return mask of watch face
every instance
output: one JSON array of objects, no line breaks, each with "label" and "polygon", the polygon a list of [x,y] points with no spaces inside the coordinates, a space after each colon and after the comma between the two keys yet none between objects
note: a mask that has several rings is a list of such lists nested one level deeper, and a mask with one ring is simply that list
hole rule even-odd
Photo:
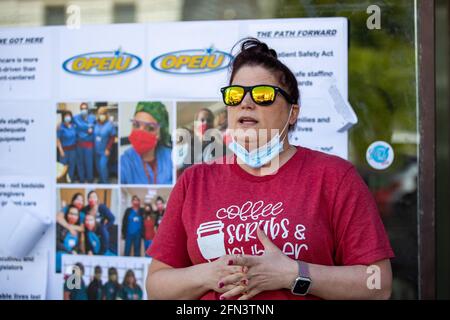
[{"label": "watch face", "polygon": [[307,278],[304,278],[301,277],[297,278],[294,286],[292,290],[293,293],[297,295],[306,295],[308,292],[311,282],[311,280]]}]

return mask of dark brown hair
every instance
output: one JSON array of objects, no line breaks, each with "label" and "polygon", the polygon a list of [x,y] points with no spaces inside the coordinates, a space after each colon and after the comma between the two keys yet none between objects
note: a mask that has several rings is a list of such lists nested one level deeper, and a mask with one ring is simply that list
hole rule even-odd
[{"label": "dark brown hair", "polygon": [[293,100],[298,102],[300,95],[296,78],[290,69],[277,58],[277,54],[275,50],[270,48],[266,44],[255,38],[244,38],[238,42],[235,46],[240,45],[240,52],[235,57],[231,65],[230,85],[231,84],[238,70],[244,66],[261,66],[274,73],[275,76],[281,85],[289,94]]},{"label": "dark brown hair", "polygon": [[[299,104],[300,94],[296,77],[288,67],[278,59],[276,51],[268,46],[267,44],[255,38],[249,37],[243,39],[236,43],[233,49],[238,45],[240,48],[240,52],[235,57],[230,67],[231,73],[229,83],[230,86],[237,72],[244,66],[260,66],[273,73],[284,90],[289,94],[293,101]],[[296,126],[294,124],[289,126],[289,130]]]}]

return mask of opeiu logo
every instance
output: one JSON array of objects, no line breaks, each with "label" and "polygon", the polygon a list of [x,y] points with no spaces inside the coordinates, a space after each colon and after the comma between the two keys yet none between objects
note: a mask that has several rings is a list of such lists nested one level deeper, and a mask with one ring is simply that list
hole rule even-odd
[{"label": "opeiu logo", "polygon": [[63,62],[63,69],[68,72],[73,74],[87,76],[99,76],[116,75],[134,70],[141,66],[142,60],[137,56],[120,50],[120,47],[117,51],[105,51],[86,53],[74,56]]},{"label": "opeiu logo", "polygon": [[151,67],[155,70],[167,73],[184,75],[191,74],[198,74],[214,72],[222,70],[228,67],[234,57],[226,52],[214,49],[213,47],[205,49],[191,49],[169,52],[158,56],[151,61]]}]

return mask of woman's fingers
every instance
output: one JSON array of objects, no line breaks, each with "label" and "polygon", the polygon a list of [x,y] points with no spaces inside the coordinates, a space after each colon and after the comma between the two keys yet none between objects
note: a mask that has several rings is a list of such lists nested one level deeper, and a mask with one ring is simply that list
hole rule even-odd
[{"label": "woman's fingers", "polygon": [[232,289],[224,293],[220,296],[220,300],[225,300],[241,294],[246,290],[246,287],[242,285],[238,285],[240,286],[236,286]]},{"label": "woman's fingers", "polygon": [[243,293],[244,294],[237,299],[239,300],[248,300],[252,298],[258,294],[259,292],[258,290],[254,289],[250,290],[248,290]]},{"label": "woman's fingers", "polygon": [[[244,274],[239,272],[240,273],[234,273],[224,277],[223,278],[219,280],[218,287],[221,288],[227,285],[234,284],[238,282],[245,281],[246,281],[245,276]],[[242,284],[246,285],[246,283],[244,283]]]},{"label": "woman's fingers", "polygon": [[235,288],[237,286],[234,284],[230,284],[232,285],[227,285],[221,288],[218,288],[218,287],[213,290],[216,292],[222,294],[227,292]]},{"label": "woman's fingers", "polygon": [[225,267],[225,270],[227,274],[243,273],[242,272],[242,267],[238,266],[229,266]]}]

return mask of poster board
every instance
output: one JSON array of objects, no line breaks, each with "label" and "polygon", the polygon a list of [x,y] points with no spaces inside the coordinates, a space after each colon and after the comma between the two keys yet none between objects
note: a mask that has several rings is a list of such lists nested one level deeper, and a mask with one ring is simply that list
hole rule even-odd
[{"label": "poster board", "polygon": [[[348,125],[339,109],[339,97],[346,103],[348,94],[348,27],[346,18],[292,19],[184,22],[82,26],[78,29],[59,27],[0,29],[0,219],[8,221],[8,205],[33,211],[38,215],[51,219],[52,225],[30,253],[39,267],[32,269],[37,273],[47,272],[46,283],[36,283],[35,291],[24,294],[32,281],[22,282],[21,278],[30,268],[19,271],[12,266],[26,262],[0,259],[0,298],[8,299],[18,293],[24,298],[62,299],[64,270],[56,272],[57,213],[61,211],[63,200],[60,195],[82,190],[85,198],[90,191],[108,189],[107,199],[116,219],[111,232],[116,232],[116,254],[120,257],[97,256],[92,261],[85,257],[91,265],[101,257],[106,265],[134,259],[145,259],[150,263],[150,258],[133,258],[123,257],[124,244],[120,234],[125,209],[130,206],[131,196],[136,193],[154,202],[158,194],[167,197],[176,180],[176,167],[172,168],[171,179],[156,185],[125,185],[120,179],[121,155],[127,150],[126,139],[130,129],[129,119],[138,101],[163,101],[169,116],[169,129],[172,134],[178,126],[179,112],[192,104],[206,104],[216,111],[221,108],[220,87],[227,84],[231,49],[238,40],[250,36],[260,39],[276,50],[280,59],[293,71],[299,83],[300,95],[300,113],[296,128],[289,137],[292,144],[304,146],[348,158]],[[57,143],[57,128],[61,121],[61,110],[71,110],[75,116],[82,101],[88,102],[91,109],[101,104],[107,106],[110,118],[117,132],[117,162],[109,181],[101,184],[96,180],[92,183],[58,182]],[[2,226],[5,236],[13,231],[11,222]],[[76,261],[71,256],[62,259],[67,263]]]}]

